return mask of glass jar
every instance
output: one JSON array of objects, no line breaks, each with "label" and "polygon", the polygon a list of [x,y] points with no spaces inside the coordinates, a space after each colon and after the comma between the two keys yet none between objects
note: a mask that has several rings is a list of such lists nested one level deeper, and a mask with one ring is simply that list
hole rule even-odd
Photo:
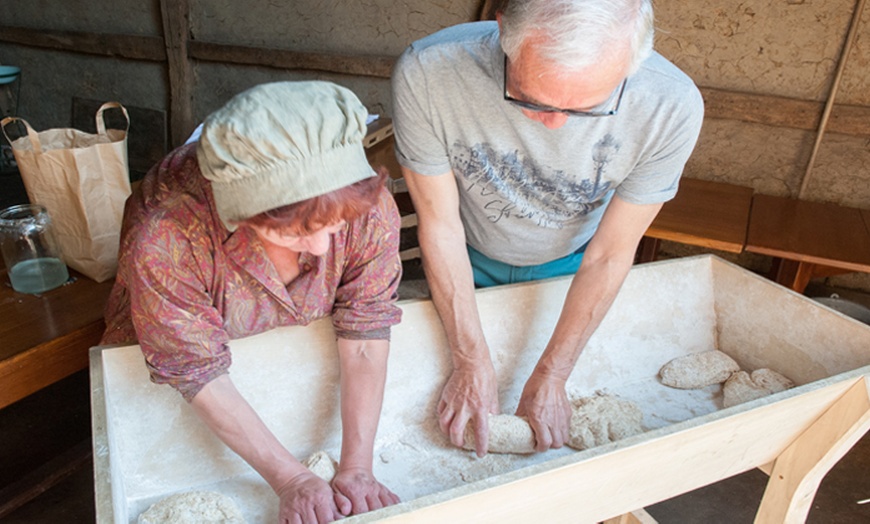
[{"label": "glass jar", "polygon": [[0,211],[0,246],[9,277],[14,290],[23,293],[37,294],[58,287],[69,279],[67,267],[62,260],[60,251],[54,237],[52,223],[45,207],[40,205],[16,205]]}]

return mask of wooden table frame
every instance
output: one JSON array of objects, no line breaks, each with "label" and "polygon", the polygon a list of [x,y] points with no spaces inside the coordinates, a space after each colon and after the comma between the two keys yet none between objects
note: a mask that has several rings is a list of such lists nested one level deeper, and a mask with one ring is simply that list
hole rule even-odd
[{"label": "wooden table frame", "polygon": [[[98,283],[71,270],[71,279],[60,287],[38,295],[20,293],[13,290],[5,268],[0,268],[0,343],[0,409],[88,367],[88,350],[98,344],[104,330],[103,310],[114,280]],[[91,451],[90,441],[84,441],[50,460],[18,481],[0,491],[0,518],[14,511],[62,480],[90,461]]]}]

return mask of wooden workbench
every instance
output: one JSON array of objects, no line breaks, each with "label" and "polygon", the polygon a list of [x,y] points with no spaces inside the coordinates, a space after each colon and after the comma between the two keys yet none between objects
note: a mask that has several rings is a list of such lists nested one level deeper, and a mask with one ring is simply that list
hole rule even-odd
[{"label": "wooden workbench", "polygon": [[60,287],[38,295],[20,293],[13,290],[5,268],[0,267],[0,375],[0,408],[5,407],[88,366],[88,349],[98,343],[104,329],[103,310],[114,281],[98,283],[71,270],[71,280]]}]

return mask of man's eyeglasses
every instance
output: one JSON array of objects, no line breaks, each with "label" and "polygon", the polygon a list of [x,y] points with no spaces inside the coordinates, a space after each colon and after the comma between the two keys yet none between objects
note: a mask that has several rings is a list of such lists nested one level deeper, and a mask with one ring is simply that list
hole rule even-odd
[{"label": "man's eyeglasses", "polygon": [[[521,108],[536,112],[543,112],[560,113],[571,116],[595,117],[610,116],[617,114],[627,82],[627,78],[625,78],[618,89],[616,100],[611,109],[605,110],[589,110],[565,109],[534,103],[517,99],[510,95],[507,88],[508,82],[507,72],[508,66],[507,57],[505,54],[504,61],[504,99]],[[612,94],[608,101],[613,98]]]}]

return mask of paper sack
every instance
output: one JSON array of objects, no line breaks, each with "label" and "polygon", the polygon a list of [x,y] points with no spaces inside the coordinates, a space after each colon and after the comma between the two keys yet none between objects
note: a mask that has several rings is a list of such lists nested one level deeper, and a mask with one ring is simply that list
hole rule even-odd
[{"label": "paper sack", "polygon": [[[3,119],[0,125],[10,144],[30,201],[46,207],[56,228],[56,235],[64,261],[68,266],[100,283],[111,278],[116,274],[120,231],[125,201],[131,192],[127,152],[127,135],[129,127],[129,117],[125,108],[118,102],[107,102],[100,107],[96,114],[97,135],[70,128],[60,128],[36,132],[24,119],[13,117]],[[118,108],[123,112],[127,125],[125,129],[106,129],[103,112],[111,108]],[[7,124],[19,121],[26,129],[27,135],[11,141],[6,133]]]}]

